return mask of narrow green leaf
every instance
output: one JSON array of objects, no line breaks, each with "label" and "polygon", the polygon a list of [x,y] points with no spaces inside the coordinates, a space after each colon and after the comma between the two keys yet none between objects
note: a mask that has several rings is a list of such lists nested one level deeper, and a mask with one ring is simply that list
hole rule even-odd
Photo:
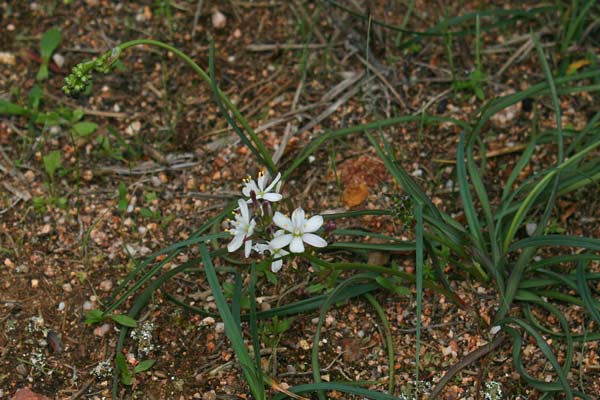
[{"label": "narrow green leaf", "polygon": [[117,371],[121,377],[121,382],[125,385],[131,385],[132,381],[132,377],[131,373],[128,368],[126,359],[123,354],[119,352],[116,356],[116,363]]},{"label": "narrow green leaf", "polygon": [[56,171],[62,164],[61,157],[61,153],[55,150],[43,156],[43,162],[45,170],[48,176],[52,179]]},{"label": "narrow green leaf", "polygon": [[74,132],[77,136],[84,137],[88,136],[96,130],[98,126],[96,123],[83,121],[85,122],[79,122],[73,125],[72,128]]},{"label": "narrow green leaf", "polygon": [[264,387],[259,372],[255,370],[255,366],[250,357],[243,339],[239,326],[237,325],[221,289],[210,255],[205,243],[201,242],[199,246],[207,279],[216,303],[217,307],[225,325],[225,331],[239,360],[241,366],[251,391],[254,396],[259,400],[265,400]]},{"label": "narrow green leaf", "polygon": [[598,310],[598,301],[593,298],[588,285],[585,268],[586,263],[583,261],[578,262],[576,277],[577,275],[577,281],[578,293],[581,297],[589,314],[594,320],[598,324],[600,324],[600,313]]},{"label": "narrow green leaf", "polygon": [[149,370],[155,364],[155,360],[144,360],[137,364],[134,368],[134,374],[140,373]]},{"label": "narrow green leaf", "polygon": [[111,313],[110,318],[119,324],[124,326],[133,328],[137,327],[137,321],[134,319],[126,315],[120,314],[112,314]]},{"label": "narrow green leaf", "polygon": [[61,32],[57,29],[53,28],[45,32],[40,41],[40,45],[41,55],[42,59],[47,61],[51,57],[53,52],[57,49],[60,43],[61,39]]},{"label": "narrow green leaf", "polygon": [[28,115],[29,111],[25,108],[19,106],[9,101],[4,99],[0,99],[0,115],[15,115],[19,116],[24,115]]},{"label": "narrow green leaf", "polygon": [[89,324],[95,324],[103,321],[104,319],[104,315],[102,311],[101,310],[93,309],[95,310],[91,310],[86,313],[86,318],[84,322],[84,323]]}]

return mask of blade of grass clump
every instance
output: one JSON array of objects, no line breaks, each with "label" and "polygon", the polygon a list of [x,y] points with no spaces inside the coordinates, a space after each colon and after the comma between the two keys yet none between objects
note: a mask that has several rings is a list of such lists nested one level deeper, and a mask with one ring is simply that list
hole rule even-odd
[{"label": "blade of grass clump", "polygon": [[579,161],[594,149],[600,146],[600,141],[591,144],[579,152],[564,161],[559,165],[553,169],[550,170],[532,189],[526,197],[521,203],[512,220],[504,239],[503,249],[505,254],[509,250],[517,229],[521,226],[525,216],[533,206],[536,199],[540,194],[544,188],[548,186],[553,178],[561,171],[569,167]]},{"label": "blade of grass clump", "polygon": [[390,325],[386,315],[385,311],[375,297],[369,293],[364,296],[369,302],[375,310],[379,317],[383,326],[383,330],[386,338],[386,348],[388,355],[388,368],[389,372],[388,389],[388,393],[392,395],[394,394],[395,380],[394,355],[395,357],[392,335]]},{"label": "blade of grass clump", "polygon": [[592,296],[588,284],[588,280],[586,276],[585,266],[585,262],[581,261],[578,263],[576,277],[577,275],[577,281],[578,293],[581,297],[589,314],[597,324],[600,324],[600,311],[598,311],[599,303]]},{"label": "blade of grass clump", "polygon": [[231,311],[237,325],[237,326],[241,326],[241,313],[242,291],[242,280],[240,271],[236,269],[235,274],[235,278],[233,295],[231,301]]},{"label": "blade of grass clump", "polygon": [[[523,299],[523,304],[524,308],[529,308],[533,304],[545,309],[545,310],[558,319],[563,333],[563,337],[567,343],[560,342],[561,347],[566,345],[566,354],[564,358],[564,363],[562,367],[562,370],[566,376],[569,372],[571,365],[574,351],[573,346],[573,342],[568,322],[562,313],[553,305],[545,301],[540,297],[530,292],[529,291],[526,296],[522,291],[520,299]],[[537,328],[534,323],[537,322],[535,318],[530,322],[533,329]]]},{"label": "blade of grass clump", "polygon": [[342,138],[351,134],[358,133],[363,133],[372,130],[381,129],[385,127],[403,123],[414,122],[419,122],[423,117],[426,123],[440,123],[445,122],[454,124],[464,129],[469,128],[469,124],[454,118],[431,116],[428,115],[424,116],[405,116],[379,120],[374,122],[326,132],[313,139],[300,153],[294,160],[290,166],[282,173],[282,180],[286,181],[290,174],[310,155],[320,148],[322,144],[330,140],[338,138]]},{"label": "blade of grass clump", "polygon": [[[178,251],[174,251],[169,254],[157,264],[144,274],[131,286],[105,309],[104,314],[106,315],[111,313],[116,309],[141,287],[159,272],[165,265],[173,260],[179,253]],[[228,236],[226,233],[220,233],[218,234],[200,236],[193,239],[197,243],[202,243],[206,241],[220,239]],[[123,288],[132,280],[128,278],[130,274],[125,278],[126,282],[119,285],[119,290],[115,290],[115,292],[119,292],[121,288]],[[149,261],[148,263],[143,263],[135,270],[140,271],[145,266],[149,265]]]},{"label": "blade of grass clump", "polygon": [[547,235],[540,237],[531,237],[520,240],[510,246],[509,251],[512,251],[529,247],[552,246],[560,246],[579,247],[594,251],[600,251],[600,239],[581,237],[566,235],[559,235],[556,234],[552,235]]},{"label": "blade of grass clump", "polygon": [[[327,391],[332,391],[356,395],[369,399],[376,400],[398,400],[398,398],[388,394],[355,387],[348,384],[333,382],[320,382],[322,383],[317,383],[294,386],[288,389],[290,392],[298,394],[303,393],[307,393]],[[282,400],[287,399],[286,394],[278,394],[273,397],[273,400]]]},{"label": "blade of grass clump", "polygon": [[216,82],[214,59],[214,42],[211,37],[210,43],[209,60],[209,70],[210,84],[214,94],[214,99],[223,115],[228,123],[244,143],[253,153],[257,157],[258,161],[274,175],[276,168],[260,139],[257,136],[253,139],[258,142],[256,147],[246,136],[238,126],[234,119],[230,115],[228,109],[223,105]]},{"label": "blade of grass clump", "polygon": [[227,206],[218,214],[215,217],[211,218],[190,235],[189,239],[176,243],[160,250],[146,257],[144,261],[138,265],[135,269],[128,274],[112,293],[111,297],[116,298],[134,278],[138,274],[146,267],[152,263],[157,257],[161,255],[175,252],[190,245],[199,243],[200,241],[207,240],[206,238],[199,238],[200,235],[208,230],[212,226],[216,224],[233,210],[237,206],[235,202],[232,202]]},{"label": "blade of grass clump", "polygon": [[575,40],[575,43],[572,43],[575,35],[583,29],[583,23],[588,16],[591,8],[594,4],[597,4],[597,0],[589,0],[584,5],[581,11],[577,13],[577,6],[580,1],[572,1],[569,13],[569,21],[566,32],[562,37],[560,49],[561,53],[564,53],[571,44],[576,44],[580,40]]},{"label": "blade of grass clump", "polygon": [[[270,319],[276,316],[283,317],[295,315],[319,309],[328,296],[326,295],[318,295],[286,305],[270,309],[270,310],[257,312],[257,320],[263,320]],[[336,296],[335,302],[340,303],[352,298],[361,296],[367,293],[372,292],[380,288],[380,285],[374,284],[362,284],[346,288]],[[167,298],[171,301],[180,306],[190,313],[206,316],[216,317],[218,314],[207,312],[200,308],[189,305],[177,299],[167,292],[163,290]],[[248,314],[241,314],[241,321],[249,321],[250,318]]]},{"label": "blade of grass clump", "polygon": [[[531,132],[530,137],[530,142],[522,153],[505,184],[501,198],[501,204],[505,204],[511,192],[513,185],[525,167],[527,166],[535,148],[537,141],[538,119],[537,107],[534,107]],[[501,224],[501,218],[498,222],[499,227]]]},{"label": "blade of grass clump", "polygon": [[533,263],[527,269],[531,271],[536,271],[542,268],[554,265],[559,265],[563,263],[573,262],[580,261],[585,261],[600,260],[600,255],[589,253],[583,253],[579,254],[572,254],[553,257],[540,260]]},{"label": "blade of grass clump", "polygon": [[361,243],[353,242],[335,242],[328,245],[326,249],[335,249],[358,250],[388,251],[405,252],[414,251],[415,247],[414,243],[409,242],[393,243],[373,243],[365,242]]},{"label": "blade of grass clump", "polygon": [[[338,262],[336,263],[323,260],[305,253],[304,257],[311,262],[322,267],[334,270],[353,270],[374,273],[378,275],[385,275],[396,276],[412,283],[416,283],[416,277],[412,274],[407,273],[391,267],[360,263],[350,263]],[[450,300],[462,305],[463,303],[451,292],[429,280],[423,282],[424,287],[449,298]]]},{"label": "blade of grass clump", "polygon": [[[578,134],[576,138],[570,144],[566,151],[566,154],[570,154],[574,149],[578,147],[581,141],[586,137],[588,133],[592,132],[597,126],[600,121],[600,112],[594,115],[586,125]],[[596,140],[600,140],[600,130],[596,130],[596,132],[591,140],[592,141]]]},{"label": "blade of grass clump", "polygon": [[[568,400],[573,400],[573,392],[568,383],[566,375],[548,344],[542,336],[538,333],[536,329],[521,319],[510,317],[501,322],[505,330],[512,334],[515,341],[513,351],[513,359],[516,367],[521,376],[531,385],[542,391],[563,391]],[[552,366],[558,377],[559,383],[550,383],[537,380],[529,375],[522,366],[521,361],[521,337],[520,333],[507,325],[512,323],[519,326],[535,339],[538,347]],[[512,333],[516,331],[516,336]]]},{"label": "blade of grass clump", "polygon": [[460,137],[457,154],[456,163],[457,174],[460,194],[462,201],[465,214],[471,234],[475,239],[475,243],[478,245],[479,249],[485,252],[486,246],[484,241],[482,228],[478,218],[471,194],[467,174],[467,170],[465,160],[465,132],[463,131]]},{"label": "blade of grass clump", "polygon": [[[325,318],[328,311],[331,306],[335,301],[336,295],[346,287],[355,282],[359,281],[372,280],[374,279],[374,275],[368,274],[359,274],[346,279],[339,284],[337,286],[328,296],[321,307],[319,317],[313,341],[313,344],[311,354],[311,363],[314,382],[318,384],[322,383],[319,359],[319,347],[320,335]],[[317,393],[319,400],[326,400],[325,395],[323,390],[318,390]]]},{"label": "blade of grass clump", "polygon": [[237,356],[243,372],[246,378],[252,394],[258,400],[266,400],[263,382],[261,378],[261,372],[257,371],[255,366],[250,357],[243,339],[241,332],[241,327],[237,325],[221,289],[216,272],[212,263],[208,249],[204,243],[200,243],[199,247],[203,262],[207,279],[213,295],[220,315],[225,325],[225,331]]},{"label": "blade of grass clump", "polygon": [[[252,343],[255,361],[255,367],[258,377],[262,382],[263,376],[261,361],[259,332],[258,329],[256,299],[255,295],[256,283],[256,265],[253,263],[250,270],[250,282],[249,286],[250,308],[250,323]],[[242,326],[241,325],[238,321],[238,326]]]},{"label": "blade of grass clump", "polygon": [[421,333],[421,326],[423,287],[423,275],[424,253],[424,233],[423,210],[423,205],[418,202],[415,205],[416,231],[416,298],[417,302],[416,309],[416,343],[415,366],[415,379],[416,383],[415,388],[416,397],[418,398],[419,381],[420,359]]},{"label": "blade of grass clump", "polygon": [[[530,9],[531,10],[512,10],[500,9],[472,12],[459,16],[448,19],[425,31],[414,31],[406,29],[400,26],[391,25],[379,20],[373,20],[373,24],[378,25],[390,30],[412,35],[418,38],[425,36],[443,36],[442,23],[447,26],[453,26],[463,24],[461,23],[472,21],[477,14],[484,16],[498,16],[499,22],[485,24],[484,29],[491,29],[499,26],[503,26],[515,19],[538,19],[540,13],[548,13],[556,10],[557,6],[544,6]],[[327,0],[328,3],[344,11],[353,16],[365,20],[369,19],[367,15],[351,9],[335,0]],[[471,29],[457,30],[450,33],[455,35],[467,35],[472,33]],[[399,45],[400,49],[404,48],[416,41],[416,38]]]}]

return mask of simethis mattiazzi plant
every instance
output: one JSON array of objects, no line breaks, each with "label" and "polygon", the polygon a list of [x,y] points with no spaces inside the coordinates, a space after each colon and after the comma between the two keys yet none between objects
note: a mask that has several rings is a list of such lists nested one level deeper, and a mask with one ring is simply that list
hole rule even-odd
[{"label": "simethis mattiazzi plant", "polygon": [[[279,174],[262,142],[236,107],[216,85],[214,66],[214,50],[211,46],[208,74],[185,54],[166,44],[151,40],[137,40],[124,43],[95,60],[77,66],[66,80],[65,92],[72,95],[90,86],[93,72],[109,72],[125,50],[137,45],[156,46],[171,52],[190,66],[212,89],[224,117],[265,170],[255,179],[245,178],[240,198],[200,226],[189,239],[170,245],[140,262],[116,289],[104,311],[92,315],[91,322],[110,316],[131,296],[137,296],[127,316],[134,319],[156,290],[162,290],[165,296],[191,312],[207,316],[212,314],[174,298],[161,286],[178,273],[204,273],[253,398],[262,399],[304,398],[312,393],[324,400],[330,390],[372,399],[396,399],[400,397],[394,375],[394,353],[391,326],[373,293],[382,289],[403,296],[397,285],[416,285],[416,315],[420,315],[425,288],[443,295],[471,313],[489,333],[489,342],[463,358],[438,380],[428,398],[435,398],[458,371],[510,342],[513,362],[524,383],[549,398],[559,394],[568,399],[593,397],[570,376],[574,363],[576,346],[600,339],[600,304],[595,297],[600,273],[590,271],[600,260],[600,239],[548,233],[547,226],[555,216],[557,198],[596,185],[600,177],[600,114],[596,114],[581,131],[563,128],[559,95],[600,91],[600,68],[591,68],[567,76],[553,77],[537,38],[532,35],[546,79],[514,94],[489,101],[470,123],[447,117],[422,115],[396,117],[323,133],[311,141]],[[399,238],[356,229],[336,229],[334,220],[371,214],[395,215],[395,209],[363,210],[309,217],[300,207],[287,216],[282,207],[294,203],[283,199],[280,187],[310,155],[329,141],[353,134],[364,134],[393,177],[409,196],[416,240],[409,242]],[[387,392],[371,390],[351,382],[322,382],[317,349],[324,320],[330,307],[357,296],[364,296],[382,320],[388,354]],[[396,160],[393,147],[384,134],[387,127],[415,122],[430,125],[453,123],[462,130],[456,156],[457,184],[467,224],[460,223],[438,208]],[[540,131],[535,117],[528,143],[505,183],[499,201],[492,202],[485,183],[486,149],[482,134],[490,118],[501,110],[525,99],[550,98],[554,107],[555,127]],[[286,388],[263,371],[258,350],[251,353],[240,326],[247,326],[253,350],[261,349],[258,321],[283,317],[316,310],[320,312],[312,350],[313,383]],[[292,256],[302,259],[316,270],[344,271],[329,292],[265,311],[257,311],[254,293],[258,281],[280,270]],[[485,322],[451,290],[450,279],[472,279],[495,290],[498,305],[491,322]],[[416,273],[407,275],[398,265],[373,265],[366,262],[369,251],[415,253]],[[520,176],[541,144],[556,149],[555,163],[521,180]],[[551,372],[545,371],[544,380],[529,371],[523,353],[524,343],[535,343]],[[582,331],[565,317],[564,306],[577,306],[585,310],[587,321],[595,321]],[[162,267],[193,246],[198,247],[200,256],[167,271]],[[419,380],[421,320],[417,319],[415,381]],[[328,252],[342,249],[354,256],[349,262],[334,262]],[[234,277],[234,291],[229,300],[225,297],[220,278]],[[122,326],[116,354],[121,354],[128,326]],[[249,296],[249,311],[242,313],[243,292]],[[117,395],[119,368],[117,364],[113,390]],[[453,267],[449,272],[440,264],[443,257]],[[430,265],[435,274],[424,274],[424,264]],[[367,236],[379,238],[376,244],[363,239]],[[540,313],[553,318],[539,319]]]}]

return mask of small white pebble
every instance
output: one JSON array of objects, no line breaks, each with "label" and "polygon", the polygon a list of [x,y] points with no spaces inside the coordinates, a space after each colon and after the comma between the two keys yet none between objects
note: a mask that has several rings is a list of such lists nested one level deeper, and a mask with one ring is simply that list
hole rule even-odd
[{"label": "small white pebble", "polygon": [[527,223],[526,226],[526,231],[529,236],[532,236],[535,232],[537,228],[537,224],[535,223]]},{"label": "small white pebble", "polygon": [[66,306],[64,302],[60,302],[57,308],[59,310],[57,311],[62,311],[64,310]]},{"label": "small white pebble", "polygon": [[215,324],[215,332],[218,333],[224,333],[225,331],[225,326],[223,322],[219,322]]},{"label": "small white pebble", "polygon": [[213,13],[211,18],[213,27],[217,29],[221,29],[225,27],[226,25],[227,20],[226,16],[222,13],[216,8],[214,8]]}]

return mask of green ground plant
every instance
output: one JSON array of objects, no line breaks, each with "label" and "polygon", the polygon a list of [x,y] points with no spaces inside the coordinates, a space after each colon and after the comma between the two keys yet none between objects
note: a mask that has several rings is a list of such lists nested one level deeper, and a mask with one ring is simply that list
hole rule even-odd
[{"label": "green ground plant", "polygon": [[[123,43],[95,60],[78,65],[66,80],[65,92],[73,95],[91,85],[93,72],[109,73],[124,51],[138,45],[155,46],[171,52],[192,68],[213,91],[215,101],[233,130],[251,150],[259,164],[276,180],[287,181],[310,155],[325,148],[328,142],[358,134],[365,136],[390,173],[409,196],[407,200],[413,221],[414,242],[362,230],[319,229],[316,233],[329,239],[327,246],[298,251],[295,256],[309,264],[317,271],[338,271],[333,287],[322,294],[264,311],[257,311],[255,292],[257,283],[267,279],[267,271],[280,259],[285,261],[294,255],[275,253],[284,247],[272,247],[270,256],[247,260],[232,254],[232,245],[239,237],[256,240],[271,231],[251,225],[246,199],[256,212],[257,203],[263,213],[255,218],[266,227],[273,223],[282,226],[255,193],[230,204],[217,215],[209,219],[186,240],[175,243],[140,261],[116,289],[103,311],[96,310],[92,316],[98,321],[110,316],[132,296],[136,296],[127,317],[134,320],[157,290],[187,310],[205,316],[218,316],[177,300],[163,288],[163,284],[178,273],[204,274],[213,294],[218,311],[251,393],[255,399],[269,399],[266,386],[278,393],[269,398],[280,399],[314,393],[322,400],[332,390],[371,399],[398,399],[394,376],[394,353],[391,329],[381,306],[372,294],[381,289],[399,296],[407,295],[406,286],[413,286],[416,297],[416,315],[421,315],[425,290],[443,295],[461,307],[471,309],[452,292],[452,279],[471,279],[495,290],[498,306],[490,326],[473,312],[481,328],[490,330],[490,343],[474,351],[450,369],[433,390],[429,398],[435,398],[459,370],[485,356],[507,341],[511,341],[514,367],[527,385],[543,393],[542,398],[550,398],[559,392],[567,398],[592,398],[583,387],[573,388],[568,378],[573,362],[576,344],[600,339],[600,331],[587,331],[585,335],[576,334],[561,310],[564,305],[581,306],[591,319],[600,325],[600,306],[591,288],[600,278],[600,274],[590,272],[589,264],[599,262],[600,239],[551,233],[547,229],[555,217],[557,198],[596,184],[600,177],[600,161],[597,156],[600,145],[599,114],[582,131],[567,131],[563,129],[559,96],[582,92],[598,92],[600,69],[588,68],[567,76],[554,76],[537,37],[532,36],[546,80],[519,92],[487,101],[469,123],[448,117],[424,115],[395,117],[326,132],[316,137],[292,160],[280,176],[265,146],[244,117],[217,85],[214,61],[214,45],[210,52],[208,73],[182,52],[161,42],[143,39]],[[320,375],[319,342],[327,311],[340,302],[363,295],[380,318],[386,338],[389,371],[387,393],[363,388],[374,382],[323,382]],[[462,224],[437,207],[401,165],[385,134],[387,128],[416,122],[431,127],[442,123],[455,125],[462,130],[456,156],[456,172],[460,198],[467,223]],[[493,115],[526,98],[551,99],[556,127],[539,131],[534,119],[529,143],[507,179],[499,202],[492,202],[484,177],[488,173],[485,142],[482,136],[487,123]],[[279,321],[277,327],[290,316],[315,310],[320,311],[312,351],[313,382],[284,389],[262,369],[259,350],[264,340],[266,321]],[[532,339],[552,369],[554,380],[548,382],[530,374],[523,362],[522,345]],[[373,265],[365,262],[370,251],[391,252],[414,252],[416,274],[405,273],[397,264]],[[539,145],[556,150],[555,162],[521,180],[519,175],[530,162]],[[324,216],[325,222],[368,215],[398,215],[398,209],[352,211]],[[119,381],[125,373],[120,358],[128,327],[122,323],[117,349],[113,396],[117,395]],[[179,254],[195,247],[200,255],[172,269],[162,268]],[[420,368],[421,318],[416,318],[415,382],[419,381]],[[232,234],[221,230],[223,220],[236,209],[241,210],[233,223],[234,239],[225,247]],[[341,249],[354,255],[347,261],[332,261],[327,252]],[[538,320],[533,310],[540,310],[553,316],[558,323],[554,325]],[[399,28],[405,44],[416,41],[415,33]],[[492,16],[516,15],[527,19],[531,14],[497,10]],[[242,323],[246,323],[254,352],[246,345]],[[449,273],[444,270],[441,258],[456,267]],[[365,236],[377,236],[383,243],[364,241]],[[441,28],[427,30],[432,35],[445,35]],[[525,233],[527,223],[536,225],[530,236]],[[443,26],[456,26],[459,20],[449,19]],[[234,285],[223,283],[224,277],[234,277]],[[566,350],[561,364],[557,355],[561,348]],[[248,278],[249,286],[243,289],[244,276]],[[343,241],[341,237],[355,237],[353,241]]]}]

